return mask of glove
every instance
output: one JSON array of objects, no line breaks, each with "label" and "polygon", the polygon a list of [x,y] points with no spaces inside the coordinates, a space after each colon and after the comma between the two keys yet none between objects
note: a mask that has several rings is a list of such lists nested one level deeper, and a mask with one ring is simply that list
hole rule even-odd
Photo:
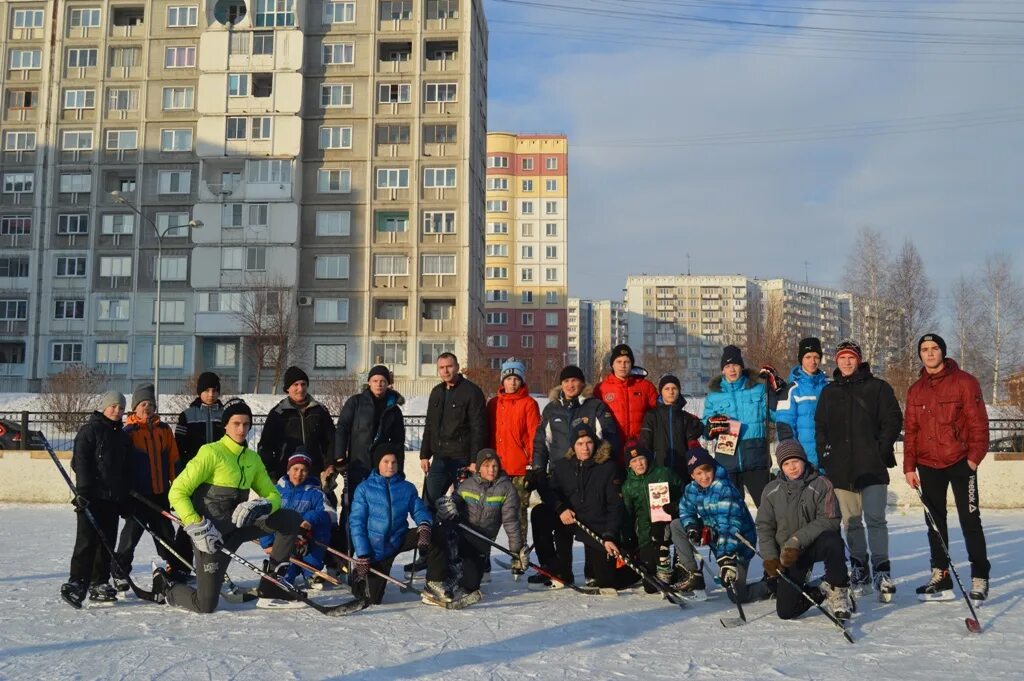
[{"label": "glove", "polygon": [[431,526],[425,523],[419,525],[417,531],[418,535],[417,544],[417,549],[421,556],[425,556],[430,548],[431,536]]},{"label": "glove", "polygon": [[458,469],[456,477],[456,487],[474,474],[473,473],[468,466]]},{"label": "glove", "polygon": [[459,518],[458,509],[452,496],[443,496],[435,501],[435,515],[438,520],[443,521],[449,521]]},{"label": "glove", "polygon": [[530,492],[536,489],[538,489],[540,480],[542,475],[538,469],[531,468],[526,471],[524,478],[524,487],[525,491]]},{"label": "glove", "polygon": [[695,526],[686,526],[685,531],[690,542],[696,545],[701,545],[702,528]]},{"label": "glove", "polygon": [[524,572],[529,562],[529,554],[525,546],[518,551],[516,556],[511,559],[511,567],[512,571],[521,573]]},{"label": "glove", "polygon": [[244,502],[238,505],[235,509],[231,518],[232,522],[239,528],[249,526],[262,519],[267,517],[272,511],[272,504],[267,500],[262,498]]},{"label": "glove", "polygon": [[713,415],[708,419],[707,432],[708,439],[713,439],[721,435],[729,432],[729,417],[722,415]]},{"label": "glove", "polygon": [[293,547],[293,553],[296,557],[301,558],[305,557],[308,553],[309,549],[309,544],[312,537],[312,532],[311,528],[301,527],[296,538]]},{"label": "glove", "polygon": [[793,566],[799,558],[800,554],[800,549],[796,547],[783,547],[781,551],[780,562],[783,567],[788,568]]},{"label": "glove", "polygon": [[724,586],[732,586],[736,581],[738,576],[737,561],[735,555],[726,555],[717,560],[720,570],[719,575],[721,582]]},{"label": "glove", "polygon": [[780,386],[784,385],[784,380],[774,367],[768,364],[764,364],[759,371],[759,375],[764,378],[771,390],[773,392],[777,391]]},{"label": "glove", "polygon": [[354,562],[353,575],[354,581],[358,582],[366,580],[370,570],[370,561],[368,557],[358,557]]},{"label": "glove", "polygon": [[782,567],[781,561],[773,558],[764,560],[763,565],[765,573],[770,577],[778,577],[780,571]]},{"label": "glove", "polygon": [[83,512],[89,505],[88,499],[80,495],[76,495],[71,502],[76,512]]},{"label": "glove", "polygon": [[204,518],[201,522],[192,524],[185,526],[185,530],[191,538],[193,543],[198,551],[209,554],[216,554],[220,549],[222,545],[222,535],[208,518]]}]

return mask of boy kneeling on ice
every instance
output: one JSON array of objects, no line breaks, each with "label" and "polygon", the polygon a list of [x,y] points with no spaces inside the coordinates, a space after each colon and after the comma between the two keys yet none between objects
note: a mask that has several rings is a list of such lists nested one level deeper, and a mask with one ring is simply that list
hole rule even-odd
[{"label": "boy kneeling on ice", "polygon": [[[841,514],[832,483],[808,463],[804,450],[798,440],[786,439],[777,444],[776,455],[781,471],[778,478],[766,485],[756,519],[757,533],[766,572],[769,576],[777,576],[781,571],[817,602],[827,598],[827,606],[838,620],[849,618],[853,608],[849,591],[849,576],[845,560],[845,545],[839,533]],[[795,618],[811,607],[811,603],[784,580],[780,579],[777,586],[777,613],[782,620]],[[819,589],[808,589],[807,583],[813,563],[825,562],[825,577]]]}]

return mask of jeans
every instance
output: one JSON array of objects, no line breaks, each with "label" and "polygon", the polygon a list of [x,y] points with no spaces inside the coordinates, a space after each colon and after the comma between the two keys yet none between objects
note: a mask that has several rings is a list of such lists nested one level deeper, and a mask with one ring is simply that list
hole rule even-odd
[{"label": "jeans", "polygon": [[456,482],[460,470],[468,465],[467,460],[463,459],[448,458],[435,456],[432,460],[424,482],[423,500],[433,512],[433,501],[445,495],[449,487]]},{"label": "jeans", "polygon": [[[889,571],[889,541],[886,517],[887,493],[888,485],[870,485],[857,492],[835,489],[842,516],[842,524],[846,531],[846,536],[851,562],[866,568],[870,566],[875,570]],[[870,547],[870,563],[867,557]],[[868,529],[865,536],[865,524]]]}]

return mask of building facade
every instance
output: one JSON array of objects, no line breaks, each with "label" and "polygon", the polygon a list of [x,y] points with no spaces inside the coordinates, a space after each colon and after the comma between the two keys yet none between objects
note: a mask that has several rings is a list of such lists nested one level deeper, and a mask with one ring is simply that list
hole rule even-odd
[{"label": "building facade", "polygon": [[488,133],[487,157],[487,212],[485,277],[486,299],[485,311],[486,357],[491,368],[497,369],[503,359],[514,355],[527,363],[528,381],[550,383],[567,361],[567,315],[568,293],[567,270],[568,221],[567,210],[568,144],[566,136],[501,133]]},{"label": "building facade", "polygon": [[626,307],[621,301],[570,298],[568,313],[568,363],[577,365],[583,369],[590,382],[595,383],[610,370],[608,362],[612,348],[627,341]]},{"label": "building facade", "polygon": [[0,224],[0,370],[7,389],[38,389],[45,378],[77,363],[108,373],[111,384],[127,386],[153,375],[157,314],[160,320],[160,379],[186,381],[199,370],[214,369],[239,391],[272,389],[282,367],[297,362],[318,379],[363,374],[373,363],[387,363],[407,391],[434,384],[436,354],[454,350],[467,366],[480,361],[483,332],[483,254],[487,28],[480,0],[383,0],[348,2],[321,0],[0,0],[0,48],[4,58]]},{"label": "building facade", "polygon": [[813,336],[821,340],[827,355],[843,340],[852,336],[852,310],[853,298],[849,293],[811,284],[783,279],[757,280],[761,293],[761,319],[764,326],[777,324],[784,338],[791,341],[794,350],[799,339]]}]

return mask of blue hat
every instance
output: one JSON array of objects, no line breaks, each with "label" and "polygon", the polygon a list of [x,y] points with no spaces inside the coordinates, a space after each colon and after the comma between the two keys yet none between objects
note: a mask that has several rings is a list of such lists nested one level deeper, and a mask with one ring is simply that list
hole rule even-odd
[{"label": "blue hat", "polygon": [[694,470],[699,467],[705,465],[709,465],[714,469],[716,463],[706,449],[698,446],[690,448],[687,452],[687,474],[692,476]]},{"label": "blue hat", "polygon": [[502,381],[507,377],[512,376],[516,376],[525,382],[525,374],[526,368],[523,362],[515,358],[510,358],[502,363],[500,371],[500,377]]}]

